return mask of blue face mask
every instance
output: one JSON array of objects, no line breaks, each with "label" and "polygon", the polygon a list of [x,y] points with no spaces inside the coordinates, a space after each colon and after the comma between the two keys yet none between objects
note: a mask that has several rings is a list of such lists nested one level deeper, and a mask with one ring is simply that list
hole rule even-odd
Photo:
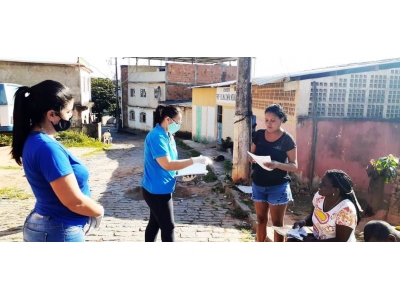
[{"label": "blue face mask", "polygon": [[175,121],[171,120],[173,121],[172,123],[168,125],[168,132],[171,134],[173,134],[177,132],[178,130],[179,132],[180,127],[181,127],[179,123],[178,125]]}]

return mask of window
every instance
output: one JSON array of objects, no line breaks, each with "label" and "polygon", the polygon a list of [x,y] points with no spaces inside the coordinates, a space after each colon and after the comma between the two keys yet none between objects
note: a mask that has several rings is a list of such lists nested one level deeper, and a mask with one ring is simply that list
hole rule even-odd
[{"label": "window", "polygon": [[135,111],[131,110],[129,114],[129,120],[135,121]]},{"label": "window", "polygon": [[140,122],[142,123],[146,123],[146,113],[142,112],[140,114]]},{"label": "window", "polygon": [[145,99],[146,95],[146,90],[144,89],[140,89],[140,97],[144,97]]},{"label": "window", "polygon": [[218,105],[217,108],[217,121],[218,123],[222,123],[222,106]]},{"label": "window", "polygon": [[135,89],[130,89],[130,97],[135,97]]}]

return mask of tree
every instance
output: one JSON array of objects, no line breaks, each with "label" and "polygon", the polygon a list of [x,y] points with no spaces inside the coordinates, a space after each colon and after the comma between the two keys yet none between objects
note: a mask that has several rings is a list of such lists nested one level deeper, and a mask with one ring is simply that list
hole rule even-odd
[{"label": "tree", "polygon": [[115,117],[116,103],[115,86],[113,81],[107,78],[91,78],[91,97],[94,104],[92,111],[101,115],[105,112]]}]

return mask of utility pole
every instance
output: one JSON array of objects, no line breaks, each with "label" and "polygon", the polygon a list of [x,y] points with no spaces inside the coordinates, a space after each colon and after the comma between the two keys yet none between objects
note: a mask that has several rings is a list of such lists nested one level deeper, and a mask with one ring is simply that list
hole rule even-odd
[{"label": "utility pole", "polygon": [[115,79],[116,84],[115,84],[116,102],[116,131],[119,132],[120,128],[120,112],[119,103],[118,86],[118,72],[117,61],[117,57],[115,57],[115,66],[116,70]]},{"label": "utility pole", "polygon": [[252,102],[251,85],[251,57],[238,57],[238,71],[236,87],[236,109],[234,121],[233,159],[232,181],[236,183],[241,180],[246,183],[250,183],[250,164],[248,160],[248,156],[247,151],[250,151],[251,135]]}]

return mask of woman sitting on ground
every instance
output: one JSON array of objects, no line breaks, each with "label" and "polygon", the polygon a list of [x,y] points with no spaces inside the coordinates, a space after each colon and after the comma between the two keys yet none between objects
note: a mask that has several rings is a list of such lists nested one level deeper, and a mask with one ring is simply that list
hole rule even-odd
[{"label": "woman sitting on ground", "polygon": [[[313,226],[313,233],[305,237],[303,241],[310,242],[356,242],[355,229],[361,219],[361,214],[362,210],[353,191],[353,183],[350,177],[344,172],[340,170],[328,170],[323,177],[319,186],[319,190],[315,195],[313,199],[313,210],[311,214],[303,220],[294,223],[293,228],[307,226]],[[288,241],[293,241],[293,239],[288,239]]]}]

